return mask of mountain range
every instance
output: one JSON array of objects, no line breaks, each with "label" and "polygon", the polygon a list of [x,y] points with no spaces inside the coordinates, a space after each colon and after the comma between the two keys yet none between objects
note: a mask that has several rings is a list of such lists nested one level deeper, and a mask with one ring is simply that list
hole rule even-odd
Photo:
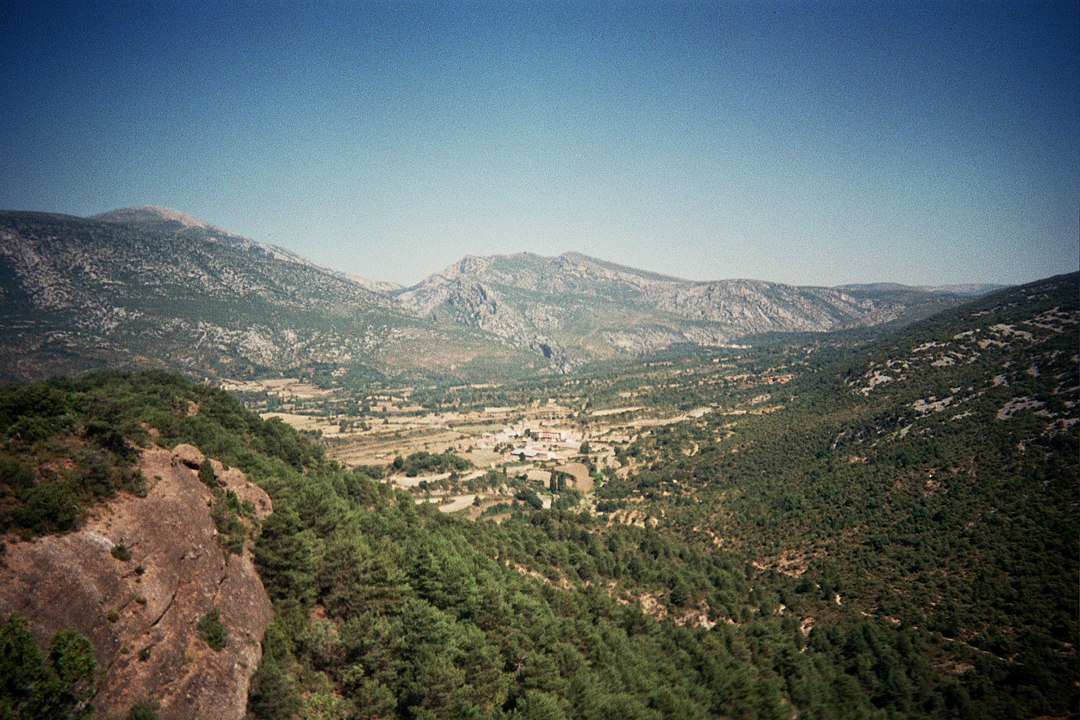
[{"label": "mountain range", "polygon": [[680,345],[708,347],[724,346],[753,335],[783,332],[818,332],[870,327],[913,318],[957,302],[960,294],[895,286],[852,286],[847,288],[801,287],[750,280],[696,282],[660,275],[568,252],[553,258],[524,253],[509,256],[469,257],[395,295],[404,306],[424,318],[480,328],[540,352],[563,369],[598,359],[646,355]]},{"label": "mountain range", "polygon": [[172,221],[161,212],[120,213],[121,223],[104,218],[90,219],[35,213],[0,213],[0,321],[6,330],[0,344],[0,355],[6,379],[27,379],[109,365],[171,367],[199,377],[239,377],[301,371],[335,373],[343,379],[369,379],[387,373],[421,378],[431,372],[468,376],[470,363],[482,362],[486,371],[511,371],[540,361],[484,333],[467,328],[442,328],[415,317],[394,300],[281,249],[257,243],[189,221],[163,227],[154,217]]},{"label": "mountain range", "polygon": [[835,331],[907,322],[955,304],[992,286],[937,289],[878,284],[836,288],[802,287],[748,280],[694,282],[638,270],[572,252],[550,258],[527,254],[467,258],[407,289],[324,268],[288,250],[244,238],[176,210],[141,205],[86,218],[33,212],[0,212],[0,321],[7,331],[0,343],[0,378],[24,380],[107,365],[165,366],[203,377],[243,377],[297,372],[348,381],[483,380],[551,369],[561,371],[592,362],[647,355],[677,346],[716,347],[766,333]]}]

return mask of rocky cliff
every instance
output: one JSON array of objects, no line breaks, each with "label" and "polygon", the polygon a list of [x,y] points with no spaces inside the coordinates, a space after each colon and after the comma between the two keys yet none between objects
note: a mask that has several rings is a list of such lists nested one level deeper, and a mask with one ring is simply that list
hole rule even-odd
[{"label": "rocky cliff", "polygon": [[[196,475],[203,454],[191,446],[178,446],[173,452],[159,447],[142,451],[138,466],[148,483],[145,498],[124,494],[92,509],[92,515],[77,532],[21,542],[9,536],[0,577],[0,617],[16,611],[29,619],[41,643],[60,629],[73,627],[93,642],[99,666],[105,674],[93,703],[109,717],[123,717],[132,705],[143,700],[159,700],[161,719],[235,720],[244,716],[250,679],[260,660],[262,635],[273,610],[246,546],[239,555],[222,549],[209,507],[214,493]],[[226,470],[214,460],[218,482],[249,503],[257,520],[272,510],[268,496],[236,469]],[[200,621],[215,607],[228,634],[221,651],[212,650],[200,632]]]}]

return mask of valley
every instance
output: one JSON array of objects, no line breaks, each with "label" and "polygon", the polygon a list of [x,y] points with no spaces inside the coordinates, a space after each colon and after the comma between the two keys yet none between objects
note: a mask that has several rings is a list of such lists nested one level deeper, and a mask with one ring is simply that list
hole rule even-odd
[{"label": "valley", "polygon": [[[96,220],[7,213],[0,240],[4,367],[9,377],[41,381],[0,385],[0,717],[189,717],[195,707],[230,718],[714,718],[1068,717],[1080,701],[1076,569],[1080,563],[1080,276],[1074,273],[994,292],[855,285],[831,290],[744,282],[689,284],[581,256],[472,258],[410,290],[356,281],[174,212],[155,207]],[[37,598],[52,589],[67,596],[62,606]]]},{"label": "valley", "polygon": [[[1035,662],[1059,669],[1042,681],[1069,695],[1062,682],[1077,675],[1070,617],[1077,611],[1068,574],[1076,567],[1077,437],[1080,366],[1075,275],[987,298],[872,343],[862,338],[794,338],[789,342],[501,385],[413,387],[353,396],[337,391],[290,392],[278,386],[248,389],[247,404],[323,440],[329,456],[445,513],[479,525],[558,522],[599,532],[644,532],[635,543],[667,543],[677,555],[719,555],[745,563],[756,583],[793,586],[769,601],[778,617],[794,617],[797,637],[820,640],[854,623],[901,630],[931,664],[916,672],[953,678],[974,691],[984,673],[1022,683],[1019,668],[993,670],[994,663]],[[716,591],[715,580],[677,578],[658,568],[607,580],[605,594],[661,621],[701,628],[749,622],[742,600]],[[541,553],[513,564],[519,572],[565,590],[592,588],[600,568],[550,559]],[[1020,706],[982,685],[988,715],[1011,715]],[[446,469],[447,457],[461,460],[461,466]]]},{"label": "valley", "polygon": [[[266,419],[275,418],[326,444],[328,455],[349,467],[384,476],[387,481],[446,512],[461,512],[471,519],[492,516],[501,521],[510,510],[526,507],[525,497],[537,496],[545,509],[555,504],[596,513],[595,485],[606,477],[625,477],[641,465],[623,451],[661,427],[701,421],[706,414],[725,419],[732,428],[743,418],[783,408],[782,388],[822,343],[820,339],[773,350],[774,358],[749,346],[627,367],[511,384],[386,388],[372,393],[336,386],[318,387],[298,378],[223,382],[223,388],[245,399],[245,404]],[[470,465],[466,471],[406,475],[393,461],[418,453],[455,454]],[[561,488],[573,493],[564,497]]]},{"label": "valley", "polygon": [[1078,720],[1080,704],[1080,2],[498,2],[20,2],[6,6],[0,26],[0,694],[0,720]]}]

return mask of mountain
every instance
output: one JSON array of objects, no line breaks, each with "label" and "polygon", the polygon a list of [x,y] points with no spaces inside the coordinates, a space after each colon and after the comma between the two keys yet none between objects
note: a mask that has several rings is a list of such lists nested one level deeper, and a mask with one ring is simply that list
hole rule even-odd
[{"label": "mountain", "polygon": [[904,292],[929,293],[943,293],[974,298],[1008,287],[998,284],[956,284],[936,286],[927,285],[921,286],[908,286],[896,283],[866,283],[864,284],[848,284],[835,287],[841,291],[866,294]]},{"label": "mountain", "polygon": [[0,212],[0,320],[7,331],[0,340],[0,379],[30,379],[108,365],[165,366],[203,377],[242,377],[288,373],[354,383],[393,377],[401,384],[416,380],[483,381],[553,368],[565,371],[589,362],[640,357],[678,346],[718,347],[759,334],[847,330],[907,322],[964,300],[958,293],[879,285],[836,289],[792,286],[748,280],[692,282],[638,270],[570,252],[554,258],[526,254],[468,258],[408,289],[324,268],[288,250],[248,239],[173,209],[140,205],[87,218],[27,212]]},{"label": "mountain", "polygon": [[275,245],[260,243],[212,225],[192,215],[166,207],[150,205],[143,205],[130,208],[119,209],[92,216],[88,219],[145,229],[184,234],[188,236],[215,240],[245,249],[258,251],[275,258],[308,266],[350,280],[376,293],[387,293],[401,289],[397,284],[373,280],[323,267],[298,254]]},{"label": "mountain", "polygon": [[923,315],[959,303],[958,296],[903,287],[867,286],[849,290],[793,286],[749,280],[693,282],[641,271],[571,252],[554,258],[525,254],[467,258],[395,296],[420,316],[480,328],[542,353],[560,367],[568,368],[591,360],[652,353],[675,345],[722,346],[752,335],[783,332],[817,332],[869,327]]},{"label": "mountain", "polygon": [[160,230],[170,232],[196,230],[223,235],[231,235],[225,231],[189,214],[166,207],[150,205],[142,205],[134,207],[118,209],[92,216],[88,219],[140,227],[150,230]]},{"label": "mountain", "polygon": [[247,240],[175,211],[143,207],[109,213],[96,219],[27,212],[0,212],[0,323],[6,329],[0,341],[0,378],[27,379],[109,365],[166,366],[197,376],[233,377],[284,372],[327,375],[360,381],[384,376],[468,378],[493,372],[515,372],[540,364],[531,356],[486,333],[467,328],[440,328],[403,310],[397,302],[285,250]]}]

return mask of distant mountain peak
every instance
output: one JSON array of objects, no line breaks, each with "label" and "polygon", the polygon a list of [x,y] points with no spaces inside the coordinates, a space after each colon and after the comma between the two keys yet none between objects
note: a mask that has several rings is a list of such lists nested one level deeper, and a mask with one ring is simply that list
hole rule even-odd
[{"label": "distant mountain peak", "polygon": [[721,346],[750,335],[783,332],[819,332],[860,328],[901,321],[956,302],[955,298],[886,288],[858,293],[815,287],[799,287],[753,280],[691,281],[649,272],[570,251],[553,257],[524,253],[483,257],[470,256],[394,295],[403,306],[423,318],[480,328],[519,346],[539,350],[561,370],[590,361],[628,355],[644,355],[680,345]]},{"label": "distant mountain peak", "polygon": [[492,263],[492,258],[470,255],[464,256],[464,258],[445,270],[444,273],[447,277],[455,277],[485,271]]},{"label": "distant mountain peak", "polygon": [[187,213],[167,207],[154,205],[140,205],[138,206],[118,209],[92,216],[90,219],[120,224],[130,225],[161,230],[176,231],[194,229],[216,232],[225,232],[207,222]]}]

